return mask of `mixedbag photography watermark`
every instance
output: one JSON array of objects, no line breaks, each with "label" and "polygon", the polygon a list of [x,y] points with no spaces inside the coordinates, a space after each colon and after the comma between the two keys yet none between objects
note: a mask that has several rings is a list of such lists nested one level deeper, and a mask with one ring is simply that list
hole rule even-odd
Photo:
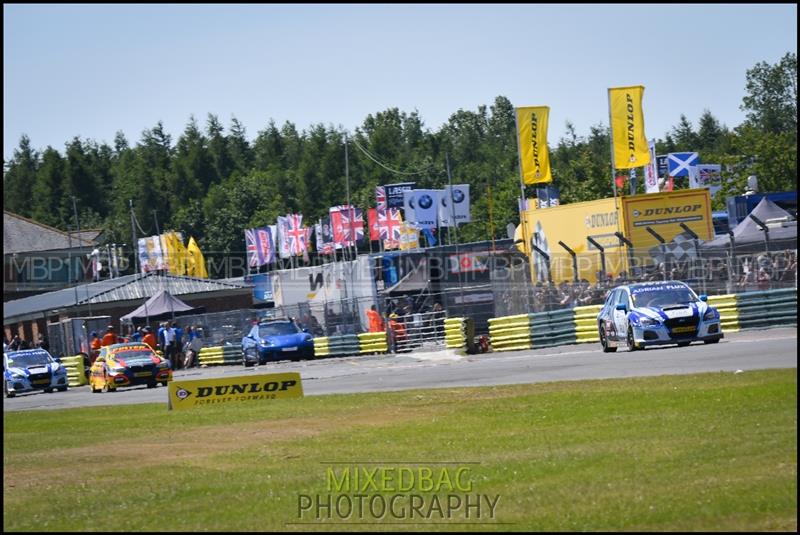
[{"label": "mixedbag photography watermark", "polygon": [[501,495],[480,492],[475,483],[477,463],[396,464],[388,463],[351,464],[333,463],[324,463],[324,487],[317,493],[298,494],[296,514],[298,521],[311,523],[336,521],[351,522],[421,522],[434,521],[483,522],[496,520]]}]

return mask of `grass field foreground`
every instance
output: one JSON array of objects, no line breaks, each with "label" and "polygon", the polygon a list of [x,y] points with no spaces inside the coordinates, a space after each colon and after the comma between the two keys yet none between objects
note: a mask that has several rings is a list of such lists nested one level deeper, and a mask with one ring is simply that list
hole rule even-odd
[{"label": "grass field foreground", "polygon": [[[4,413],[4,527],[5,531],[98,530],[264,531],[360,529],[425,530],[736,530],[797,530],[797,400],[796,369],[487,387],[308,397],[168,412],[165,404]],[[298,513],[298,496],[326,493],[326,468],[346,466],[368,466],[468,466],[474,492],[499,497],[493,518],[464,520],[396,521],[386,526],[325,518],[321,528]]]}]

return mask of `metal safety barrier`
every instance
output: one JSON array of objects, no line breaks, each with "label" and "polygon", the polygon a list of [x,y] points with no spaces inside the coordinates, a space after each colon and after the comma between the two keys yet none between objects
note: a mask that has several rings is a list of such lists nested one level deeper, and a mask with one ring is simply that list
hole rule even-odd
[{"label": "metal safety barrier", "polygon": [[771,290],[742,293],[736,295],[739,329],[753,328],[762,328],[774,326],[791,325],[797,325],[797,289],[792,289]]},{"label": "metal safety barrier", "polygon": [[[396,322],[401,325],[401,329],[394,333],[394,351],[399,352],[409,352],[415,349],[428,350],[434,350],[444,348],[445,344],[445,328],[446,312],[441,310],[436,312],[418,313],[391,318]],[[389,328],[391,328],[392,320],[389,321]]]},{"label": "metal safety barrier", "polygon": [[574,320],[574,314],[572,309],[567,309],[550,312],[544,312],[531,314],[531,340],[533,348],[540,348],[571,344],[575,343],[576,339],[576,332]]}]

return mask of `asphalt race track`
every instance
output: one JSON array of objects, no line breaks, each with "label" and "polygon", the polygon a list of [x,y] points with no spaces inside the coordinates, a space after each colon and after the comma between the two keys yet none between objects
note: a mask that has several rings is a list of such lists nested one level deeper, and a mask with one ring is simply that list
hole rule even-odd
[{"label": "asphalt race track", "polygon": [[[314,395],[467,386],[479,386],[659,375],[797,367],[797,328],[793,327],[728,333],[720,343],[713,345],[698,343],[682,348],[668,346],[629,353],[623,347],[616,353],[603,354],[598,343],[573,345],[544,349],[462,356],[446,351],[399,355],[379,355],[321,359],[313,361],[272,363],[253,369],[240,366],[221,366],[177,371],[174,379],[191,379],[295,371],[301,374],[305,395]],[[4,399],[4,411],[38,409],[48,409],[156,402],[164,403],[166,410],[167,390],[163,387],[148,389],[144,386],[121,389],[114,393],[92,394],[88,385],[50,394],[39,392],[19,395],[11,399]]]}]

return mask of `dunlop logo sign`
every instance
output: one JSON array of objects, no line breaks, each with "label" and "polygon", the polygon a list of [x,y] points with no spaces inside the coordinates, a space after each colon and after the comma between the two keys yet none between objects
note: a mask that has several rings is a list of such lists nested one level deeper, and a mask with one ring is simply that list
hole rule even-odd
[{"label": "dunlop logo sign", "polygon": [[303,392],[300,373],[283,373],[249,376],[244,376],[209,379],[171,381],[168,386],[168,408],[177,410],[192,408],[200,406],[209,406],[242,401],[266,400],[303,397]]}]

